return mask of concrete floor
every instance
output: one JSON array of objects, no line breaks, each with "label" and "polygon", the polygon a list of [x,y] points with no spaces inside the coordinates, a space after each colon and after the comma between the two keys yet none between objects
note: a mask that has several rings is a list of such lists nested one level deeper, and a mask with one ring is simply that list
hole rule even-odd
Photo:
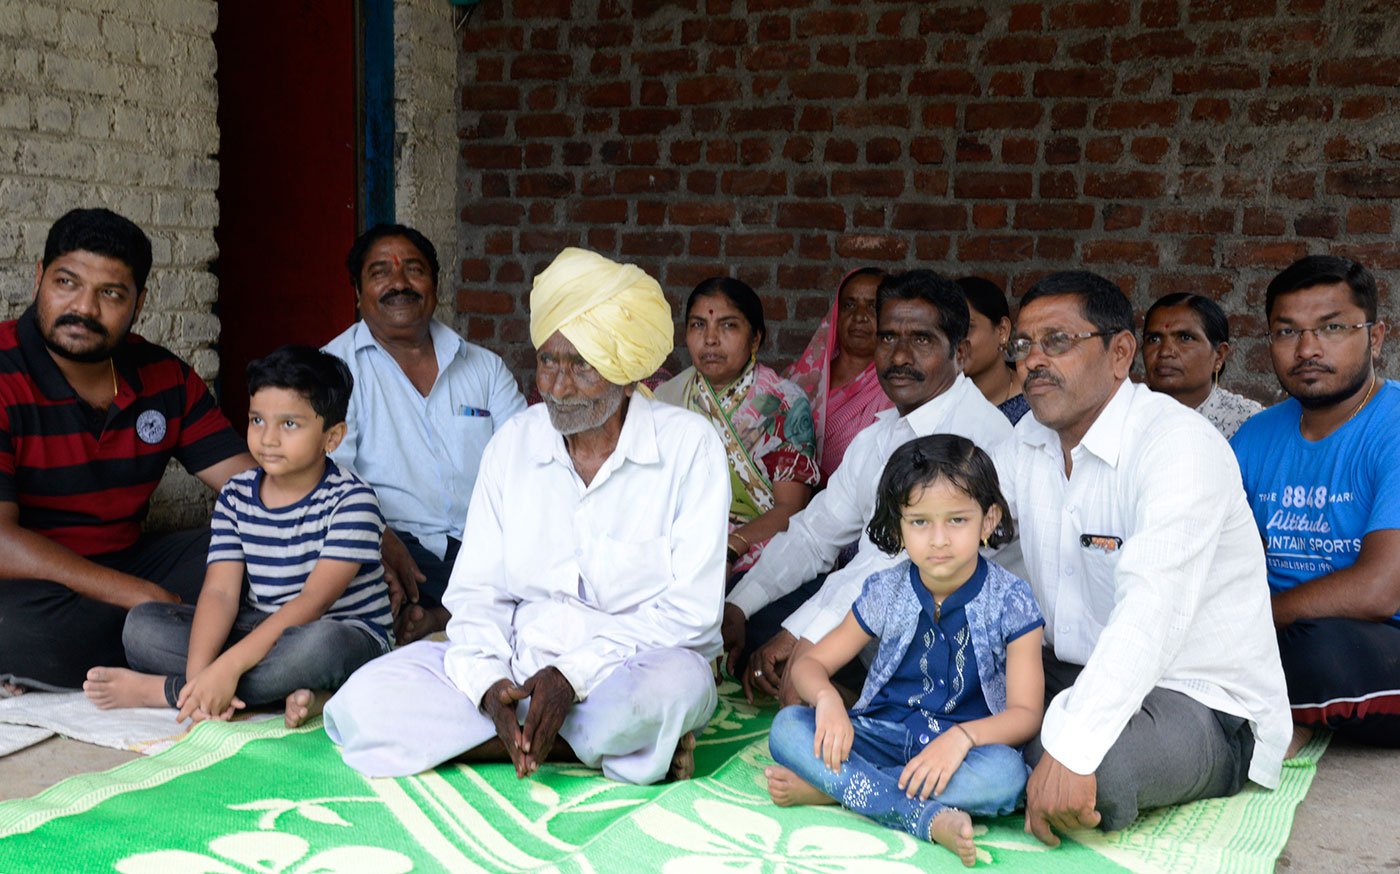
[{"label": "concrete floor", "polygon": [[[1297,811],[1293,831],[1276,867],[1280,871],[1314,874],[1400,871],[1400,830],[1391,818],[1400,810],[1400,751],[1370,749],[1334,741],[1322,760],[1308,796]],[[135,758],[136,754],[106,749],[55,737],[0,760],[0,800],[28,797],[71,775],[108,769]]]}]

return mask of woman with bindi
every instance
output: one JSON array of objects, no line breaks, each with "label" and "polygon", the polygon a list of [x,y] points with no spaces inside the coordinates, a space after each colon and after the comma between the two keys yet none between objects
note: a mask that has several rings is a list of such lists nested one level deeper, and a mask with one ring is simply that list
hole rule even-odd
[{"label": "woman with bindi", "polygon": [[731,576],[752,567],[769,539],[787,528],[789,518],[806,506],[820,477],[816,459],[816,441],[809,402],[803,390],[756,360],[767,333],[761,303],[753,288],[735,278],[715,277],[698,284],[685,305],[685,340],[693,365],[656,389],[658,399],[696,411],[709,419],[725,444],[730,476],[732,500],[729,516],[728,559]]},{"label": "woman with bindi", "polygon": [[1244,422],[1263,407],[1258,403],[1222,388],[1219,383],[1231,351],[1228,320],[1219,305],[1212,299],[1192,293],[1179,292],[1162,296],[1150,306],[1144,318],[1142,353],[1146,382],[1151,389],[1168,395],[1205,416],[1228,440]]}]

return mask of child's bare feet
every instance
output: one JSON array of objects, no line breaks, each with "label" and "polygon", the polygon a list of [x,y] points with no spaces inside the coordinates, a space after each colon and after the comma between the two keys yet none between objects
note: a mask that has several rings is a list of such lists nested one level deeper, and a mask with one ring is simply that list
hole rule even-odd
[{"label": "child's bare feet", "polygon": [[968,814],[954,808],[946,808],[934,817],[930,825],[930,839],[956,854],[965,866],[974,867],[976,860],[976,850],[971,820]]},{"label": "child's bare feet", "polygon": [[297,728],[310,719],[321,714],[325,704],[330,697],[332,693],[328,691],[314,691],[307,689],[299,689],[287,696],[285,703],[285,724],[288,729]]},{"label": "child's bare feet", "polygon": [[405,604],[401,610],[395,629],[395,640],[398,646],[413,642],[445,629],[450,618],[450,612],[444,607],[426,607],[416,604]]},{"label": "child's bare feet", "polygon": [[693,732],[688,732],[678,740],[667,775],[668,780],[676,781],[690,779],[694,772],[694,751],[696,747],[696,739]]},{"label": "child's bare feet", "polygon": [[1291,740],[1285,755],[1285,759],[1290,759],[1295,757],[1298,753],[1314,736],[1314,730],[1310,727],[1298,725],[1294,725]]},{"label": "child's bare feet", "polygon": [[169,706],[164,693],[165,676],[146,674],[123,668],[96,667],[89,670],[82,688],[87,697],[101,709],[140,707],[163,708]]},{"label": "child's bare feet", "polygon": [[0,685],[0,699],[19,696],[28,691],[26,687],[14,683],[6,682]]},{"label": "child's bare feet", "polygon": [[767,779],[770,796],[776,805],[783,806],[792,806],[834,804],[834,800],[798,776],[788,768],[778,765],[764,768],[764,774]]}]

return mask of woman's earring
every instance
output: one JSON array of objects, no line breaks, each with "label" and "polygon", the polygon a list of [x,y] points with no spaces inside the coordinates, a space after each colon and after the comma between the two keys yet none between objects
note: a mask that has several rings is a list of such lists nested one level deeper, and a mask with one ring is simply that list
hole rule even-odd
[{"label": "woman's earring", "polygon": [[982,549],[989,549],[989,536],[984,536],[982,540]]}]

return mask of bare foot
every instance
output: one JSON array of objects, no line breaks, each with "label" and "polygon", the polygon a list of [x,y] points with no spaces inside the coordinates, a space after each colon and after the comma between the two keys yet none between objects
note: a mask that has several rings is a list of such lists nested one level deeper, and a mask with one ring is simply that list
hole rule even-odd
[{"label": "bare foot", "polygon": [[692,778],[694,771],[694,750],[696,746],[696,740],[693,732],[688,732],[679,739],[675,750],[672,761],[667,773],[667,779],[673,781],[686,780]]},{"label": "bare foot", "polygon": [[835,804],[834,800],[809,783],[799,777],[791,770],[783,766],[775,765],[764,768],[764,774],[767,779],[770,796],[776,805],[783,806],[821,805]]},{"label": "bare foot", "polygon": [[123,668],[95,667],[90,670],[82,687],[87,697],[101,709],[140,707],[164,708],[169,706],[164,693],[165,676],[145,674]]},{"label": "bare foot", "polygon": [[19,696],[28,691],[26,687],[14,683],[6,682],[0,685],[0,699]]},{"label": "bare foot", "polygon": [[1310,727],[1298,725],[1294,725],[1291,740],[1285,755],[1285,759],[1290,759],[1295,757],[1301,749],[1304,746],[1313,738],[1315,731]]},{"label": "bare foot", "polygon": [[332,693],[328,691],[314,691],[307,689],[299,689],[288,695],[285,701],[285,709],[284,720],[287,728],[292,729],[299,727],[308,720],[321,714],[325,704],[330,697]]},{"label": "bare foot", "polygon": [[445,629],[450,618],[450,612],[444,607],[426,607],[416,604],[407,604],[401,610],[395,629],[395,641],[400,646],[418,640]]},{"label": "bare foot", "polygon": [[930,825],[930,839],[957,855],[965,866],[974,867],[976,860],[976,851],[971,820],[967,813],[953,808],[946,808],[934,817]]}]

